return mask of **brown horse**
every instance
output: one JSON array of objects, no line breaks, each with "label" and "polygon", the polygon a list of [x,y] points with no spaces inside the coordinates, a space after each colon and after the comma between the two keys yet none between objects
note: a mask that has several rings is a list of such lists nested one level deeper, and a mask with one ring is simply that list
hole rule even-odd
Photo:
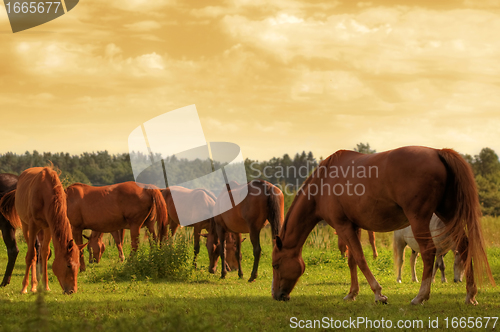
[{"label": "brown horse", "polygon": [[[140,229],[151,213],[155,213],[160,241],[167,237],[167,207],[159,189],[151,187],[144,188],[131,181],[107,186],[95,187],[79,183],[73,184],[67,188],[68,215],[72,228],[74,238],[77,243],[82,243],[82,230],[87,229],[102,233],[112,232],[124,229],[130,229],[132,249],[137,251],[139,233]],[[83,254],[80,259],[81,271],[85,270]]]},{"label": "brown horse", "polygon": [[34,167],[26,170],[20,175],[16,190],[10,192],[4,196],[0,202],[0,209],[3,214],[16,227],[22,226],[24,236],[28,245],[28,250],[26,256],[26,269],[21,293],[27,293],[30,267],[32,272],[31,281],[31,291],[35,292],[37,287],[36,268],[36,254],[35,243],[38,232],[44,230],[43,242],[41,246],[43,277],[46,290],[49,290],[47,267],[50,240],[53,238],[55,257],[52,268],[64,292],[70,294],[77,291],[77,276],[79,265],[79,254],[85,245],[77,246],[73,240],[70,224],[66,214],[66,197],[57,173],[51,168]]},{"label": "brown horse", "polygon": [[[214,209],[216,229],[216,234],[211,230],[211,236],[217,236],[221,243],[220,244],[219,254],[221,258],[221,278],[225,278],[227,271],[225,261],[225,246],[226,232],[237,233],[250,233],[250,237],[253,247],[254,263],[250,279],[247,281],[251,282],[257,278],[258,266],[261,254],[260,237],[260,232],[268,220],[270,222],[273,240],[277,235],[281,228],[283,222],[284,208],[284,200],[283,193],[277,187],[266,181],[260,180],[254,180],[246,184],[236,186],[232,185],[233,189],[229,191],[233,197],[238,197],[247,189],[248,193],[241,203],[218,215],[220,201],[227,201],[228,192],[222,192],[219,196]],[[238,274],[240,278],[243,277],[241,266],[240,254],[241,248],[241,238],[238,234],[236,237],[236,251],[235,255],[238,260]],[[213,253],[210,255],[210,266],[214,266],[217,259],[217,255]]]},{"label": "brown horse", "polygon": [[[192,216],[193,220],[201,220],[200,221],[189,226],[194,228],[193,236],[194,238],[194,253],[193,264],[196,268],[196,260],[200,250],[200,234],[203,229],[210,231],[211,222],[212,218],[202,220],[206,215],[211,215],[216,200],[215,196],[210,192],[204,189],[189,189],[178,186],[173,186],[162,190],[162,194],[165,200],[168,209],[169,227],[171,231],[171,235],[174,236],[180,225],[177,208],[182,208],[189,207],[192,211]],[[183,207],[176,207],[172,195],[172,191],[179,200],[177,204],[182,203]]]},{"label": "brown horse", "polygon": [[[16,240],[15,233],[15,228],[10,221],[5,218],[1,213],[0,216],[0,227],[5,245],[7,249],[8,261],[4,277],[0,287],[4,287],[10,283],[11,277],[19,251]],[[18,176],[12,174],[6,173],[2,173],[0,176],[0,200],[4,194],[10,191],[15,189],[18,181]]]},{"label": "brown horse", "polygon": [[[99,263],[101,259],[106,247],[102,240],[104,233],[92,231],[90,237],[84,235],[82,236],[88,240],[89,256],[89,263]],[[115,231],[110,233],[114,239],[119,255],[120,260],[123,262],[125,258],[123,251],[123,246],[125,231],[125,229],[121,229],[123,230]],[[155,214],[152,213],[144,223],[142,227],[146,227],[153,238],[153,241],[157,241],[156,234],[154,228],[155,218]],[[146,232],[145,237],[146,238],[148,234]]]},{"label": "brown horse", "polygon": [[320,220],[324,220],[332,226],[349,247],[348,262],[351,274],[351,288],[345,300],[354,300],[359,291],[356,266],[360,267],[375,295],[375,301],[387,302],[387,297],[381,294],[381,287],[369,269],[359,240],[360,228],[371,231],[386,232],[403,228],[410,225],[420,247],[424,266],[420,292],[410,303],[419,304],[429,299],[435,251],[429,225],[432,214],[436,213],[446,226],[447,240],[458,244],[458,249],[466,267],[467,293],[465,303],[476,304],[477,289],[474,278],[474,271],[479,278],[486,272],[490,279],[494,283],[486,256],[480,221],[481,215],[476,185],[470,165],[456,152],[450,149],[439,150],[425,147],[404,147],[386,152],[365,155],[356,152],[341,150],[324,160],[306,181],[297,194],[287,214],[284,226],[273,250],[273,274],[272,295],[275,300],[289,300],[291,291],[306,268],[301,255],[303,245],[309,233]]},{"label": "brown horse", "polygon": [[[371,231],[368,231],[369,241],[370,244],[372,248],[373,255],[373,259],[376,259],[378,256],[378,254],[375,243],[375,233]],[[339,236],[338,239],[338,247],[341,253],[342,257],[346,257],[347,251],[348,250],[347,245]]]}]

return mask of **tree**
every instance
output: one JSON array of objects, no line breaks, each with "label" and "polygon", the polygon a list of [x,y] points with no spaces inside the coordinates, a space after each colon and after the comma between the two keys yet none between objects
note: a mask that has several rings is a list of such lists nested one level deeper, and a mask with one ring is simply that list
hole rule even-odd
[{"label": "tree", "polygon": [[357,152],[367,154],[371,154],[376,153],[376,150],[372,150],[370,147],[369,143],[363,144],[365,143],[359,143],[353,150]]}]

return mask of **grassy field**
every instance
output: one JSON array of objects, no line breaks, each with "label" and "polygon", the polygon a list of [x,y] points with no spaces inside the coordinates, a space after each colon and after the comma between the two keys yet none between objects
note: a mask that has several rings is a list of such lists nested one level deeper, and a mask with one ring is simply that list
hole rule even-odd
[{"label": "grassy field", "polygon": [[[373,260],[365,231],[363,237],[365,253],[371,269],[389,300],[389,305],[377,305],[364,277],[360,274],[361,291],[355,303],[341,300],[349,291],[350,278],[346,260],[341,257],[336,247],[336,236],[329,226],[318,226],[311,234],[304,248],[303,256],[306,263],[306,271],[291,294],[291,301],[278,303],[271,298],[271,286],[272,278],[270,233],[267,229],[262,233],[263,253],[259,269],[259,278],[253,283],[247,283],[253,261],[251,243],[247,240],[242,244],[244,278],[240,280],[235,272],[229,273],[225,280],[219,280],[219,274],[212,275],[207,272],[208,258],[204,245],[199,258],[198,269],[190,271],[183,281],[147,278],[140,275],[121,277],[116,272],[123,268],[110,237],[101,264],[88,266],[87,271],[79,275],[79,292],[70,296],[64,295],[53,273],[49,271],[52,291],[41,295],[19,293],[25,266],[24,259],[26,248],[24,241],[19,241],[20,252],[11,284],[0,290],[0,331],[7,331],[153,331],[273,331],[288,330],[301,320],[330,320],[355,320],[363,318],[372,321],[372,328],[366,323],[358,325],[360,330],[380,330],[375,326],[390,319],[394,329],[399,319],[408,327],[401,330],[429,330],[429,320],[438,320],[438,328],[446,330],[458,330],[452,327],[452,317],[471,317],[500,316],[500,295],[498,289],[488,286],[481,288],[477,297],[479,305],[475,307],[464,305],[465,284],[442,283],[438,280],[432,287],[431,299],[422,306],[412,306],[408,303],[418,292],[419,284],[411,283],[409,263],[405,264],[402,285],[395,282],[391,242],[393,234],[377,234],[378,260]],[[500,283],[500,218],[484,218],[484,224],[489,260],[496,280]],[[8,261],[4,241],[0,241],[0,268],[2,274]],[[449,253],[445,258],[448,279],[452,281],[453,254]],[[422,264],[420,258],[417,265],[419,279],[421,278]],[[406,249],[406,262],[409,262],[410,249]],[[486,331],[492,330],[493,321],[490,321]],[[126,244],[126,255],[131,248]],[[496,330],[500,329],[498,321]]]}]

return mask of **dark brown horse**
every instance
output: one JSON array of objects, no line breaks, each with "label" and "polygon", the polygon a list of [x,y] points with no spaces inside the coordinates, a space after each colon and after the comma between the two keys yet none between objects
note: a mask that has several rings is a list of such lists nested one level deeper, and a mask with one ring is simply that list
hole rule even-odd
[{"label": "dark brown horse", "polygon": [[[74,238],[77,243],[82,243],[82,230],[87,229],[102,233],[107,233],[130,228],[132,249],[137,250],[140,229],[149,216],[154,212],[161,241],[167,236],[167,207],[159,189],[151,187],[144,188],[131,181],[107,186],[95,187],[79,183],[73,184],[67,188],[68,215],[72,228]],[[86,270],[82,253],[80,262],[82,271]]]},{"label": "dark brown horse", "polygon": [[410,303],[419,304],[429,299],[434,259],[436,252],[429,227],[431,215],[435,212],[446,225],[447,241],[458,244],[458,250],[466,268],[467,292],[465,303],[476,304],[477,289],[474,277],[474,271],[480,278],[485,272],[494,283],[486,256],[480,221],[481,215],[476,185],[470,165],[455,151],[448,149],[439,150],[425,147],[404,147],[386,152],[365,155],[356,152],[341,150],[324,160],[304,183],[294,200],[287,214],[283,228],[273,250],[273,274],[272,295],[275,300],[289,300],[291,291],[306,268],[301,255],[303,244],[311,231],[320,220],[324,220],[332,226],[349,247],[348,259],[351,275],[351,288],[345,300],[354,300],[359,291],[357,265],[361,269],[375,295],[375,301],[387,302],[387,297],[381,294],[381,288],[368,267],[359,239],[360,229],[379,232],[393,231],[410,225],[420,247],[424,266],[420,292]]},{"label": "dark brown horse", "polygon": [[[168,209],[169,227],[171,231],[171,235],[174,236],[180,225],[177,209],[180,208],[184,209],[188,208],[192,209],[192,216],[193,220],[202,220],[189,226],[194,228],[193,234],[194,240],[194,253],[193,264],[196,268],[196,260],[200,250],[200,234],[203,229],[210,231],[211,221],[213,218],[202,219],[207,215],[211,215],[216,199],[212,193],[204,189],[189,189],[178,186],[173,186],[162,190],[162,194],[165,200]],[[183,207],[176,207],[172,195],[172,191],[179,198],[179,202],[176,201],[177,204],[183,204]]]},{"label": "dark brown horse", "polygon": [[49,290],[47,267],[47,262],[49,254],[49,244],[53,237],[55,256],[52,268],[64,292],[70,294],[77,291],[77,276],[79,265],[79,254],[85,245],[77,246],[73,240],[70,224],[66,214],[66,197],[57,173],[51,168],[34,167],[26,170],[20,175],[16,190],[10,192],[4,195],[0,202],[0,210],[11,223],[16,226],[22,225],[23,233],[28,245],[28,250],[26,256],[26,269],[23,284],[22,293],[27,293],[30,267],[32,272],[31,281],[31,291],[35,292],[37,287],[36,268],[36,254],[35,243],[38,232],[44,230],[43,242],[41,246],[43,277],[46,290]]},{"label": "dark brown horse", "polygon": [[[0,287],[4,287],[10,283],[11,277],[19,251],[16,241],[15,232],[15,226],[0,213],[0,228],[7,251],[8,257],[8,261],[4,277]],[[0,200],[4,194],[10,191],[15,189],[18,181],[18,176],[13,174],[3,173],[0,176]]]},{"label": "dark brown horse", "polygon": [[[378,253],[376,248],[375,239],[375,233],[371,231],[368,231],[369,241],[369,242],[372,248],[373,255],[373,259],[375,259],[378,257]],[[345,257],[347,253],[348,250],[347,245],[339,236],[338,239],[338,247],[340,251],[342,256]]]},{"label": "dark brown horse", "polygon": [[[222,213],[218,214],[220,207],[218,202],[227,201],[228,191],[222,192],[219,196],[214,209],[216,229],[216,234],[212,231],[210,236],[217,236],[221,243],[220,244],[219,254],[221,258],[221,278],[225,278],[227,273],[225,261],[225,246],[226,232],[237,233],[250,233],[250,239],[253,246],[254,263],[249,283],[257,278],[258,266],[261,254],[260,237],[260,232],[268,220],[270,222],[273,240],[279,233],[283,222],[284,206],[284,200],[283,193],[277,187],[266,181],[260,180],[254,180],[246,184],[235,186],[229,191],[233,197],[238,197],[247,188],[248,193],[241,203]],[[236,237],[236,250],[235,254],[238,261],[238,274],[241,279],[242,276],[240,253],[241,249],[241,238],[238,234]],[[213,266],[217,259],[217,254],[210,254],[210,265]]]}]

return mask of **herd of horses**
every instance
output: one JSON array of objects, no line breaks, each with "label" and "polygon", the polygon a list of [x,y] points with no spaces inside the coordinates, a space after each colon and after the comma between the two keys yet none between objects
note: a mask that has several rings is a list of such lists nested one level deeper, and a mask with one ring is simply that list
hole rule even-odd
[{"label": "herd of horses", "polygon": [[[194,266],[200,250],[200,236],[205,236],[210,262],[209,271],[215,273],[217,262],[221,258],[221,278],[225,277],[228,270],[237,269],[241,279],[241,233],[248,233],[253,247],[254,263],[249,282],[257,279],[259,260],[261,255],[260,232],[266,224],[270,224],[273,240],[272,264],[273,270],[272,297],[277,300],[289,300],[291,292],[305,269],[302,248],[310,232],[322,220],[334,228],[339,238],[339,249],[346,255],[351,276],[351,286],[345,300],[354,300],[359,292],[357,266],[361,270],[374,293],[376,302],[388,302],[381,287],[368,267],[360,242],[361,228],[369,232],[374,259],[377,255],[373,232],[394,232],[395,261],[399,269],[398,281],[401,281],[402,252],[407,244],[412,248],[412,280],[417,281],[413,267],[419,251],[424,265],[420,291],[410,303],[420,304],[429,299],[431,283],[438,268],[444,273],[443,255],[451,249],[455,252],[455,281],[461,281],[463,273],[466,280],[466,304],[476,304],[477,282],[485,275],[494,283],[488,262],[481,227],[481,215],[477,190],[470,166],[459,154],[450,149],[436,149],[412,146],[369,155],[341,149],[324,160],[302,184],[285,217],[283,194],[277,187],[263,180],[254,180],[242,185],[233,183],[217,197],[207,190],[174,186],[161,190],[151,185],[140,185],[130,182],[101,187],[94,187],[77,183],[64,190],[57,173],[50,167],[36,167],[25,170],[19,177],[9,174],[0,174],[0,225],[8,253],[8,263],[2,286],[9,284],[18,251],[15,241],[15,229],[21,227],[28,246],[22,292],[27,293],[29,274],[31,270],[31,291],[36,291],[36,244],[38,236],[43,282],[48,291],[47,265],[50,240],[54,245],[54,259],[52,268],[64,292],[70,294],[76,292],[78,271],[84,271],[83,247],[89,244],[90,261],[99,261],[104,250],[102,233],[112,233],[123,261],[123,229],[130,229],[133,252],[137,249],[140,228],[146,226],[155,241],[164,242],[169,228],[173,237],[180,225],[172,196],[173,192],[193,214],[213,211],[214,217],[194,223]],[[248,195],[237,205],[221,214],[218,202],[228,200],[224,195],[242,195],[247,189]],[[323,192],[324,188],[354,185],[363,187],[363,194],[336,194],[335,190]],[[375,178],[358,171],[369,167],[377,169]],[[83,245],[83,229],[92,230],[88,243]],[[334,169],[350,167],[353,172],[331,173]]]}]

